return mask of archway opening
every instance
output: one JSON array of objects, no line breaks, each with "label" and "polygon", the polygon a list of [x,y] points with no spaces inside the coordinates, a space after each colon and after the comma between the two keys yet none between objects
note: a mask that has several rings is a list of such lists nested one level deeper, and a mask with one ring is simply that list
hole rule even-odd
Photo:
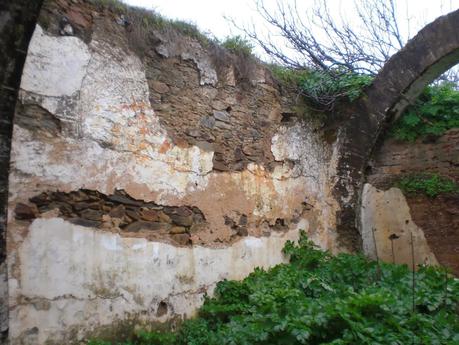
[{"label": "archway opening", "polygon": [[349,108],[345,109],[347,121],[341,129],[338,137],[339,153],[337,174],[338,178],[334,188],[335,197],[339,200],[341,210],[337,216],[337,231],[342,245],[352,250],[357,250],[361,248],[360,233],[358,227],[358,209],[360,204],[365,170],[372,152],[381,135],[391,122],[399,116],[409,104],[413,103],[427,85],[459,62],[459,37],[456,33],[459,29],[459,9],[447,15],[440,17],[422,29],[414,38],[409,41],[403,49],[390,58],[363,96]]}]

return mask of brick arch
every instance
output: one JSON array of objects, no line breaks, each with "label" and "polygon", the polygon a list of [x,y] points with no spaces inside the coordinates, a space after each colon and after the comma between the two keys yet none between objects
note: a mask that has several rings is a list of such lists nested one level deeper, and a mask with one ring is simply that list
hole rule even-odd
[{"label": "brick arch", "polygon": [[357,210],[359,204],[365,169],[372,151],[378,139],[390,122],[397,118],[409,104],[413,103],[425,87],[443,73],[459,62],[459,9],[444,16],[438,18],[426,26],[399,51],[390,58],[378,74],[373,82],[362,97],[344,111],[346,122],[338,133],[338,177],[334,189],[334,193],[341,206],[341,210],[337,216],[337,230],[341,244],[351,250],[357,250],[361,249],[360,236],[356,222]]}]

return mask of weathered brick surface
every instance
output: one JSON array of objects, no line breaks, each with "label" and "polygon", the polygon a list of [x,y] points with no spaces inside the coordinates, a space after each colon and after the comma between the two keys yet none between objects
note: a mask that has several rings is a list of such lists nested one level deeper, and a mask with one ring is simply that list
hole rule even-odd
[{"label": "weathered brick surface", "polygon": [[459,195],[451,195],[439,196],[434,199],[421,195],[417,196],[408,196],[407,200],[413,220],[423,231],[428,244],[435,255],[439,263],[449,268],[457,276],[459,276]]},{"label": "weathered brick surface", "polygon": [[[389,189],[403,175],[423,173],[435,173],[447,177],[459,183],[459,129],[452,129],[434,142],[424,142],[420,139],[415,143],[409,143],[399,142],[393,139],[386,140],[376,151],[370,164],[371,171],[366,180],[379,189]],[[434,198],[430,198],[424,195],[407,195],[406,197],[410,210],[411,216],[416,225],[422,229],[426,238],[427,242],[440,264],[444,265],[452,269],[455,274],[459,275],[459,195],[455,193],[448,195],[441,195]]]},{"label": "weathered brick surface", "polygon": [[425,172],[436,173],[459,182],[459,129],[451,129],[444,135],[434,142],[424,142],[420,139],[415,143],[408,143],[400,142],[394,139],[388,139],[377,149],[370,163],[370,167],[371,171],[367,178],[367,181],[378,188],[386,188],[390,187],[395,178],[399,178],[401,174],[407,174]]}]

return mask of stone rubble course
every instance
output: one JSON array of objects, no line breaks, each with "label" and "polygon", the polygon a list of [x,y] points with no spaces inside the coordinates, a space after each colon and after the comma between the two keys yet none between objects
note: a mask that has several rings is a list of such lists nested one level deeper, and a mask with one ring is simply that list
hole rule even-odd
[{"label": "stone rubble course", "polygon": [[[111,231],[119,231],[124,236],[132,236],[134,231],[136,237],[141,236],[151,239],[169,239],[178,239],[177,245],[191,244],[190,232],[197,229],[203,230],[207,226],[204,215],[197,207],[179,206],[162,206],[152,202],[146,202],[131,198],[125,191],[117,190],[111,195],[105,195],[95,190],[80,190],[68,193],[62,192],[44,192],[29,199],[30,204],[18,203],[14,211],[16,220],[33,220],[55,209],[59,211],[58,215],[71,223],[87,227],[103,229],[111,229]],[[247,216],[243,215],[245,221],[247,223]],[[168,236],[180,234],[182,236]],[[153,230],[155,234],[148,233]]]}]

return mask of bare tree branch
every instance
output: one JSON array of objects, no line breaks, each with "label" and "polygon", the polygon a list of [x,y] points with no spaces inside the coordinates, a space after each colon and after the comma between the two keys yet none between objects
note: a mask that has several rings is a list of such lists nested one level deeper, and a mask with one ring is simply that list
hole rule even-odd
[{"label": "bare tree branch", "polygon": [[[326,74],[328,78],[335,79],[347,74],[362,74],[374,76],[391,56],[403,47],[408,39],[401,30],[397,15],[398,11],[396,0],[353,0],[354,14],[351,21],[341,13],[337,15],[328,5],[327,0],[315,0],[313,6],[304,11],[300,9],[296,0],[290,1],[277,0],[274,8],[268,5],[273,3],[262,0],[254,0],[257,11],[269,27],[269,36],[254,25],[241,27],[232,19],[232,23],[256,43],[276,62],[283,66],[297,70],[313,70]],[[342,96],[341,91],[326,90],[327,85],[319,85],[317,90],[313,90],[305,95],[318,104],[329,108],[333,106],[335,100]],[[459,81],[459,75],[456,69],[442,76],[439,80]],[[325,95],[318,92],[325,91]]]}]

